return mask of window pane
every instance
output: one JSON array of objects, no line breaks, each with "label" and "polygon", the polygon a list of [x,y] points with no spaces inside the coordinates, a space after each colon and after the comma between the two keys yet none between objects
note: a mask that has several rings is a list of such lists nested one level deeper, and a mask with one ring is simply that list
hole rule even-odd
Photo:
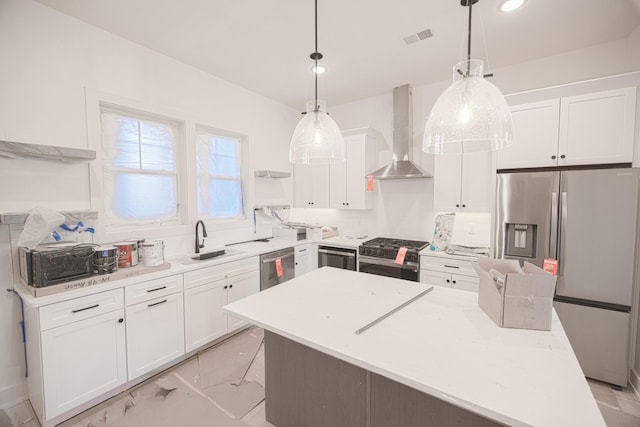
[{"label": "window pane", "polygon": [[244,218],[243,206],[241,141],[239,137],[217,135],[213,133],[199,131],[197,138],[197,158],[196,163],[198,180],[197,184],[198,188],[197,200],[199,216],[213,218]]},{"label": "window pane", "polygon": [[172,171],[174,167],[173,141],[174,141],[173,129],[165,124],[142,121],[140,121],[141,164],[144,169],[151,170],[159,170]]},{"label": "window pane", "polygon": [[207,197],[208,195],[207,206],[208,214],[215,217],[221,217],[226,218],[243,216],[242,201],[242,189],[239,181],[229,180],[211,180],[208,186]]},{"label": "window pane", "polygon": [[115,175],[114,192],[117,196],[112,199],[112,211],[121,218],[134,219],[160,219],[176,216],[177,212],[175,179],[170,176],[128,173]]}]

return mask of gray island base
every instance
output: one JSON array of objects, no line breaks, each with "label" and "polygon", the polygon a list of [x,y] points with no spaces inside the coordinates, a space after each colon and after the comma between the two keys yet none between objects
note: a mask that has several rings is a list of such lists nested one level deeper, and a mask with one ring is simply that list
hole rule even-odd
[{"label": "gray island base", "polygon": [[278,427],[390,427],[394,426],[411,427],[435,427],[452,426],[494,427],[503,425],[414,389],[273,333],[265,331],[265,388],[266,420]]},{"label": "gray island base", "polygon": [[358,335],[360,329],[428,289],[430,285],[352,271],[324,267],[225,306],[226,312],[265,329],[265,352],[266,418],[277,427],[356,426],[373,427],[450,426],[554,426],[605,427],[605,423],[556,313],[552,313],[551,331],[500,328],[479,308],[477,294],[455,289],[438,287]]}]

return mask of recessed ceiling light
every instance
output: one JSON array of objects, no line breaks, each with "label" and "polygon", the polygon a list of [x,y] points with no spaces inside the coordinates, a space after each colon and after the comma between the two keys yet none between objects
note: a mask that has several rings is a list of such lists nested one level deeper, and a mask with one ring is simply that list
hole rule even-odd
[{"label": "recessed ceiling light", "polygon": [[322,65],[312,66],[312,71],[317,74],[323,74],[325,71],[326,73],[326,67],[325,67]]},{"label": "recessed ceiling light", "polygon": [[526,0],[507,0],[503,1],[499,8],[500,11],[505,12],[509,12],[514,11],[519,8],[524,4]]}]

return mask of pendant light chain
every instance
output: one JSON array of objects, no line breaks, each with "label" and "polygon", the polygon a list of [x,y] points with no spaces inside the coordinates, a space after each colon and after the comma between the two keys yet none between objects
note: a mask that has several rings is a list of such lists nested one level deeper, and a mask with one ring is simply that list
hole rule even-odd
[{"label": "pendant light chain", "polygon": [[471,37],[472,15],[472,8],[473,0],[467,0],[469,8],[468,29],[468,35],[467,58],[467,72],[466,77],[468,77],[470,73],[470,69],[471,49]]},{"label": "pendant light chain", "polygon": [[318,98],[318,61],[319,57],[318,48],[318,0],[315,0],[315,48],[313,56],[315,63],[315,98],[314,111],[319,111]]}]

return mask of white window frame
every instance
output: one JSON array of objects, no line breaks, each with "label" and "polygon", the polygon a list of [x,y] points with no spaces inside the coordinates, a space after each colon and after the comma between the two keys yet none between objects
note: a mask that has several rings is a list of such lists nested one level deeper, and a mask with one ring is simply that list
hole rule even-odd
[{"label": "white window frame", "polygon": [[[131,100],[126,98],[97,91],[87,87],[85,93],[87,116],[87,129],[89,148],[96,150],[96,161],[90,162],[91,209],[99,211],[99,218],[94,241],[103,242],[114,242],[125,239],[142,237],[150,239],[182,235],[189,233],[191,228],[187,224],[189,217],[187,207],[187,181],[185,169],[189,169],[189,165],[186,161],[185,147],[187,139],[187,125],[186,115],[154,104]],[[178,219],[167,223],[158,222],[154,223],[109,226],[105,223],[104,172],[102,161],[102,143],[101,112],[103,107],[139,118],[145,118],[171,122],[177,124],[176,133],[177,137],[175,154],[177,187]]]},{"label": "white window frame", "polygon": [[[204,133],[214,136],[226,137],[237,140],[240,146],[240,179],[243,201],[243,215],[240,217],[220,217],[204,216],[200,218],[208,222],[217,223],[223,225],[231,226],[234,224],[243,225],[250,215],[250,210],[248,206],[248,201],[249,193],[248,189],[249,185],[249,176],[248,172],[249,166],[248,145],[246,136],[236,133],[198,124],[196,125],[195,154],[193,161],[197,163],[198,141],[198,136]],[[198,184],[198,178],[196,172],[196,192],[200,190]],[[201,176],[210,176],[207,171],[201,171]],[[197,193],[196,198],[195,214],[199,215],[197,204]],[[219,179],[224,179],[225,177],[219,175]]]}]

